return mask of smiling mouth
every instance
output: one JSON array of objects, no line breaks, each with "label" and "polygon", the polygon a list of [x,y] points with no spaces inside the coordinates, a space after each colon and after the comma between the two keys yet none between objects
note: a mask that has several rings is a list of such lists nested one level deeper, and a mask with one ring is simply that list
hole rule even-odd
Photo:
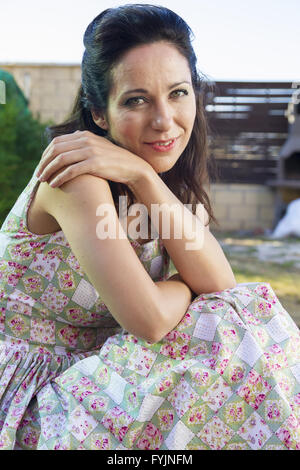
[{"label": "smiling mouth", "polygon": [[160,153],[167,152],[171,151],[175,147],[177,139],[178,138],[173,138],[175,139],[171,139],[164,141],[158,141],[149,143],[145,143],[149,146],[150,146],[153,151]]},{"label": "smiling mouth", "polygon": [[169,146],[171,144],[176,141],[177,138],[173,138],[168,140],[163,140],[152,142],[146,142],[146,144],[151,145],[165,146]]}]

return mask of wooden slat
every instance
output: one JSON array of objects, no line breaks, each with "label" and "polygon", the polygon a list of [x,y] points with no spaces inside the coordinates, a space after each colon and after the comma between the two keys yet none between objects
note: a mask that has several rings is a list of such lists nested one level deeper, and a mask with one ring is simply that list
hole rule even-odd
[{"label": "wooden slat", "polygon": [[[276,178],[277,172],[277,166],[270,161],[244,160],[235,161],[223,159],[216,159],[216,166],[219,179],[222,182],[234,183],[235,182],[260,184],[264,184],[268,180]],[[212,178],[213,182],[214,178]]]},{"label": "wooden slat", "polygon": [[[209,128],[210,146],[212,156],[214,156],[221,180],[225,182],[243,182],[263,184],[268,180],[277,179],[279,156],[280,150],[288,135],[289,125],[285,113],[292,95],[296,91],[291,82],[220,82],[208,84],[207,91],[204,101]],[[249,110],[243,110],[242,106],[247,106]],[[239,98],[243,98],[244,102],[240,102]]]},{"label": "wooden slat", "polygon": [[215,82],[207,82],[206,85],[210,88],[214,89],[218,91],[226,91],[232,89],[247,89],[251,90],[260,89],[271,89],[276,90],[274,89],[290,90],[294,91],[296,89],[292,87],[293,82],[250,82],[244,81],[246,82],[224,81],[217,81]]},{"label": "wooden slat", "polygon": [[255,117],[249,116],[244,119],[229,119],[231,118],[223,119],[218,118],[215,116],[211,116],[208,121],[212,131],[217,133],[219,135],[223,134],[234,137],[239,133],[244,132],[265,132],[286,133],[287,135],[288,129],[288,125],[287,120],[283,120],[276,116],[269,116],[268,118],[259,120]]},{"label": "wooden slat", "polygon": [[[262,113],[267,114],[271,110],[283,111],[284,112],[287,108],[288,102],[284,103],[275,103],[269,102],[263,103],[259,102],[255,103],[252,102],[242,103],[232,101],[231,103],[227,102],[222,103],[218,102],[216,103],[212,103],[207,110],[208,113],[223,112],[229,112],[255,113],[260,114]],[[248,110],[243,110],[244,107],[251,108]],[[211,107],[216,108],[215,110],[211,110],[210,111]],[[218,108],[221,108],[219,112]],[[232,111],[231,108],[235,108]],[[228,111],[226,109],[224,108],[228,108]]]},{"label": "wooden slat", "polygon": [[234,167],[253,168],[253,167],[258,168],[275,168],[276,166],[276,161],[266,159],[266,160],[244,159],[229,160],[225,159],[218,159],[218,164],[222,164],[227,167]]},{"label": "wooden slat", "polygon": [[[286,135],[280,138],[279,137],[269,138],[265,136],[260,137],[259,134],[255,137],[243,137],[240,133],[234,141],[226,136],[222,136],[220,143],[222,146],[227,145],[236,145],[256,147],[256,146],[261,147],[261,146],[266,147],[281,147],[285,143],[286,139]],[[212,141],[211,145],[218,145],[219,140],[216,136],[212,136]]]},{"label": "wooden slat", "polygon": [[267,179],[266,184],[272,187],[278,187],[300,189],[300,180],[292,180],[286,179],[284,180],[268,180]]},{"label": "wooden slat", "polygon": [[285,99],[290,98],[295,90],[290,89],[285,91],[283,90],[278,90],[278,93],[274,92],[276,91],[270,92],[270,91],[262,93],[249,93],[248,91],[242,92],[243,91],[235,92],[230,92],[230,89],[226,90],[216,90],[216,91],[215,95],[221,98],[230,98],[228,97],[237,98],[264,98],[266,97],[270,99],[282,98]]}]

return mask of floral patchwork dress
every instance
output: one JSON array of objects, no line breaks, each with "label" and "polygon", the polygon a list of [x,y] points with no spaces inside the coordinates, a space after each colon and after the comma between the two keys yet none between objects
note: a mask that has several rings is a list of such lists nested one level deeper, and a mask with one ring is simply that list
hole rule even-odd
[{"label": "floral patchwork dress", "polygon": [[[81,268],[62,231],[44,235],[32,234],[27,227],[27,212],[39,183],[34,172],[33,176],[5,220],[0,232],[0,449],[36,449],[40,433],[41,423],[40,407],[37,398],[51,380],[60,375],[74,364],[92,354],[98,354],[106,339],[122,331],[120,325],[116,322]],[[131,239],[132,245],[148,273],[156,281],[164,280],[175,272],[165,249],[160,241],[156,240],[144,248]],[[47,404],[44,411],[50,409]]]},{"label": "floral patchwork dress", "polygon": [[38,396],[42,427],[38,449],[151,450],[300,450],[300,337],[298,328],[282,306],[268,283],[239,284],[236,288],[198,296],[191,304],[181,322],[157,344],[150,344],[130,334],[122,333],[109,337],[99,353],[78,362],[44,387]]},{"label": "floral patchwork dress", "polygon": [[[151,344],[124,331],[116,323],[80,268],[62,232],[40,236],[31,234],[26,227],[26,212],[37,181],[34,176],[8,217],[2,230],[0,306],[2,314],[2,346],[0,387],[2,428],[0,443],[1,448],[49,449],[140,450],[210,450],[233,449],[300,450],[300,333],[295,323],[279,302],[270,285],[262,282],[239,284],[235,288],[196,297],[177,326],[158,343]],[[165,280],[176,271],[161,241],[157,240],[141,245],[131,240],[132,245],[145,268],[154,281]]]}]

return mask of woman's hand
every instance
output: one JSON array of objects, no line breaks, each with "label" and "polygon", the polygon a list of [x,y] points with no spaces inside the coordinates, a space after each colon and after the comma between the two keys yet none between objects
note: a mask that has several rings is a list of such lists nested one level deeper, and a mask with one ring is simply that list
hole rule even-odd
[{"label": "woman's hand", "polygon": [[37,175],[41,181],[48,181],[54,177],[50,184],[53,187],[61,186],[64,183],[82,174],[91,174],[109,180],[126,184],[134,184],[150,165],[140,157],[100,136],[85,130],[59,136],[54,138],[44,151],[38,167]]}]

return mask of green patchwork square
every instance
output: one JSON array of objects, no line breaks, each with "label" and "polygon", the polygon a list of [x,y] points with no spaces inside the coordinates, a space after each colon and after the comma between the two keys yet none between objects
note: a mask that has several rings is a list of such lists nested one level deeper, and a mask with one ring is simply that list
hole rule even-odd
[{"label": "green patchwork square", "polygon": [[210,448],[202,441],[196,436],[193,438],[192,438],[190,442],[186,445],[186,449],[187,451],[198,450],[210,450]]},{"label": "green patchwork square", "polygon": [[273,389],[268,395],[262,404],[260,408],[260,413],[262,417],[266,422],[268,426],[274,433],[280,426],[291,413],[291,409],[289,405],[285,400],[281,398],[277,391]]},{"label": "green patchwork square", "polygon": [[55,274],[52,280],[52,284],[59,290],[70,298],[72,297],[82,277],[78,274],[65,263],[61,262],[58,269]]},{"label": "green patchwork square", "polygon": [[5,333],[9,335],[17,338],[25,340],[25,339],[29,339],[30,335],[30,327],[31,317],[13,312],[6,311],[5,329]]},{"label": "green patchwork square", "polygon": [[252,407],[245,402],[242,398],[235,394],[226,401],[222,407],[218,412],[218,417],[234,430],[237,431],[251,414],[253,411]]},{"label": "green patchwork square", "polygon": [[112,450],[119,446],[120,442],[100,423],[96,427],[83,442],[83,447],[88,450]]},{"label": "green patchwork square", "polygon": [[191,431],[197,434],[208,420],[214,415],[214,412],[203,400],[199,399],[184,415],[181,420]]},{"label": "green patchwork square", "polygon": [[251,450],[251,448],[243,438],[237,435],[234,435],[231,439],[225,446],[222,450]]},{"label": "green patchwork square", "polygon": [[23,285],[21,286],[20,286],[22,291],[25,292],[32,297],[36,299],[38,299],[42,294],[46,288],[48,284],[48,282],[44,277],[29,269],[26,271],[26,275],[22,276],[22,277],[19,282]]}]

